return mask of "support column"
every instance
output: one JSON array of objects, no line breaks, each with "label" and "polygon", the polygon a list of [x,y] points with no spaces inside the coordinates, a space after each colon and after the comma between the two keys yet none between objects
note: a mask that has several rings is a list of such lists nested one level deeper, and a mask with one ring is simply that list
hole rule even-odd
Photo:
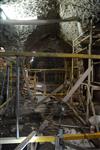
[{"label": "support column", "polygon": [[17,58],[16,62],[17,66],[16,70],[17,68],[17,74],[16,72],[17,76],[17,89],[16,92],[17,90],[16,97],[16,137],[19,138],[19,102],[20,88],[20,70],[19,61],[19,57],[17,57]]}]

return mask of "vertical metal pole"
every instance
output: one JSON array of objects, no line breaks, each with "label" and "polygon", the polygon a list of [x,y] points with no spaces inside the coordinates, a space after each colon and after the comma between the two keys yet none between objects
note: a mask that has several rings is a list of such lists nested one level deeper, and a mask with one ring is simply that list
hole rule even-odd
[{"label": "vertical metal pole", "polygon": [[[91,55],[92,45],[92,18],[90,24],[91,25],[90,30],[90,38],[89,49],[88,54]],[[91,71],[88,76],[88,84],[90,88],[91,80]],[[91,68],[92,64],[91,63],[91,59],[89,59],[88,62],[88,67]]]},{"label": "vertical metal pole", "polygon": [[8,64],[7,69],[7,83],[6,96],[7,101],[9,97],[9,84],[10,82],[9,81],[10,77],[9,79],[10,75],[10,68]]},{"label": "vertical metal pole", "polygon": [[10,66],[10,96],[12,96],[12,76],[13,72],[12,67],[12,63]]},{"label": "vertical metal pole", "polygon": [[[72,58],[72,74],[71,79],[73,82],[74,76],[74,58]],[[73,43],[73,49],[72,53],[74,54],[74,40]]]},{"label": "vertical metal pole", "polygon": [[[90,91],[91,77],[91,72],[89,72],[88,77],[88,83],[89,91],[87,93],[87,107],[86,118],[87,122],[89,118],[89,106],[90,94],[91,92]],[[91,55],[92,45],[92,20],[91,18],[90,25],[90,38],[89,49],[88,54]],[[91,63],[91,59],[88,59],[88,68],[90,69],[92,64]]]},{"label": "vertical metal pole", "polygon": [[[94,118],[96,126],[97,131],[99,132],[99,128],[97,122],[95,110],[94,105],[92,101],[93,95],[93,91],[90,91],[91,83],[91,79],[92,81],[93,77],[91,77],[91,71],[88,76],[88,84],[89,90],[88,95],[88,99],[90,99],[90,101],[91,105]],[[90,27],[90,39],[89,50],[88,54],[92,55],[91,54],[92,46],[92,29],[93,31],[92,26],[93,22],[91,18]],[[92,61],[90,58],[88,61],[88,66],[90,69],[92,65]],[[92,66],[92,70],[93,72],[93,68]],[[88,108],[88,112],[89,114],[89,110]],[[89,95],[90,93],[90,97]]]},{"label": "vertical metal pole", "polygon": [[64,63],[65,75],[65,79],[64,80],[66,81],[68,76],[67,71],[68,70],[67,67],[67,63],[68,63],[66,59],[64,59]]},{"label": "vertical metal pole", "polygon": [[[6,87],[6,102],[9,98],[9,90],[10,80],[9,82],[10,78],[10,67],[11,66],[7,65],[6,78],[7,83],[5,84],[7,84]],[[3,94],[5,81],[5,78],[3,83],[2,96]],[[5,109],[5,113],[6,115],[6,111],[8,107],[8,105],[6,105]]]},{"label": "vertical metal pole", "polygon": [[17,60],[16,64],[17,62],[17,87],[16,100],[16,137],[19,138],[19,101],[20,87],[19,89],[20,85],[20,68],[19,63],[19,59],[18,56],[16,62]]},{"label": "vertical metal pole", "polygon": [[[71,75],[71,88],[73,86],[74,74],[74,58],[72,58],[72,66],[71,70],[72,68]],[[74,40],[73,42],[73,46],[72,53],[74,54],[75,51],[74,46]],[[71,96],[71,104],[73,100],[73,99]]]},{"label": "vertical metal pole", "polygon": [[44,74],[44,95],[46,95],[46,77],[45,70],[43,74]]}]

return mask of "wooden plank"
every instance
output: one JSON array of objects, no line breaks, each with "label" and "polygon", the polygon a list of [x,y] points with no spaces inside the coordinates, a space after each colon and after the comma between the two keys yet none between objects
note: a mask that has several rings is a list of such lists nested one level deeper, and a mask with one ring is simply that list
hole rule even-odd
[{"label": "wooden plank", "polygon": [[51,94],[42,99],[39,103],[38,101],[37,107],[38,106],[44,102],[50,97],[57,93],[58,92],[62,90],[67,82],[66,80],[65,82],[58,87],[53,91],[52,90]]},{"label": "wooden plank", "polygon": [[63,98],[63,101],[66,102],[69,100],[79,87],[86,78],[91,71],[92,71],[92,67],[91,67],[87,69],[79,79],[71,89],[67,95]]}]

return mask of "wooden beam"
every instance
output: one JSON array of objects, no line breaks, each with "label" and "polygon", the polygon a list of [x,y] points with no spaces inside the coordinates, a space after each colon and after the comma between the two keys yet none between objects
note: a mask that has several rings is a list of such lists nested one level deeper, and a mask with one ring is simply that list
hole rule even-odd
[{"label": "wooden beam", "polygon": [[69,100],[79,87],[86,78],[91,71],[92,71],[92,67],[91,67],[89,68],[88,68],[78,80],[75,84],[71,89],[67,95],[63,98],[63,101],[66,102]]},{"label": "wooden beam", "polygon": [[49,98],[55,94],[63,89],[67,82],[66,80],[65,82],[58,87],[47,96],[44,98],[39,102],[38,101],[37,107],[47,100]]}]

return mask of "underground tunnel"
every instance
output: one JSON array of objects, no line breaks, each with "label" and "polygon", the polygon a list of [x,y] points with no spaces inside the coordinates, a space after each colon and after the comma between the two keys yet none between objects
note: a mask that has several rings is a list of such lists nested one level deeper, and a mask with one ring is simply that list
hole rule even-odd
[{"label": "underground tunnel", "polygon": [[93,150],[100,150],[100,101],[99,103],[100,95],[100,47],[100,0],[1,0],[0,3],[0,150]]}]

